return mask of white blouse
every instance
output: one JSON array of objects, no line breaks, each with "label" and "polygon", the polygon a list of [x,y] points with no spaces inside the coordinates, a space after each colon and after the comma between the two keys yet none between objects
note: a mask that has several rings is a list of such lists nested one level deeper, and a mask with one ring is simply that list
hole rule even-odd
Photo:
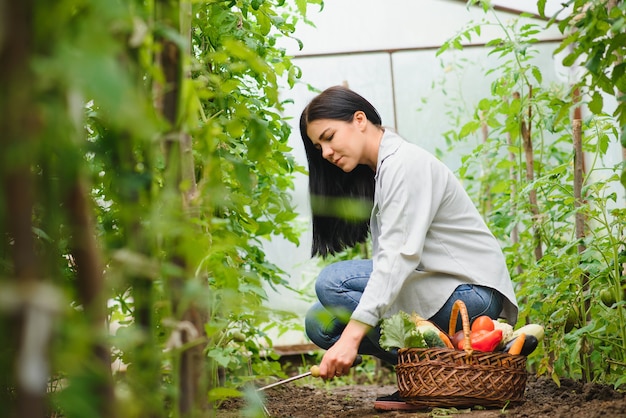
[{"label": "white blouse", "polygon": [[478,284],[496,289],[504,296],[501,317],[506,318],[511,325],[516,323],[518,312],[513,286],[500,245],[487,226],[462,185],[449,168],[427,151],[405,140],[386,128],[379,149],[377,166],[374,203],[370,221],[373,249],[373,272],[358,305],[351,318],[375,327],[381,319],[402,311],[415,312],[426,318],[431,317],[442,307],[458,285],[465,284]]}]

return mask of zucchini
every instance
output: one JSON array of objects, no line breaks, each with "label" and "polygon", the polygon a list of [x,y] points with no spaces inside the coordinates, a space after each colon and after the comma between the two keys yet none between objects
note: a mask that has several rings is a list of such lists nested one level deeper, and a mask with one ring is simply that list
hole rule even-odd
[{"label": "zucchini", "polygon": [[510,341],[514,339],[523,333],[527,336],[531,335],[535,337],[540,342],[544,337],[544,327],[538,324],[528,324],[518,329],[513,331]]}]

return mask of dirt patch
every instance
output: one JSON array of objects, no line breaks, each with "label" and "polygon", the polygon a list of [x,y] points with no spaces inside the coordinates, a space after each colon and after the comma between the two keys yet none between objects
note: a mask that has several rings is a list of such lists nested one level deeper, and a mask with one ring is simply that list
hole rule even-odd
[{"label": "dirt patch", "polygon": [[[397,388],[393,385],[362,384],[339,386],[329,384],[325,386],[294,382],[266,390],[263,401],[270,417],[286,417],[301,418],[315,417],[322,418],[339,417],[384,418],[401,417],[432,418],[460,415],[471,418],[521,417],[530,418],[626,418],[626,394],[615,390],[610,386],[598,384],[586,384],[566,379],[562,380],[560,387],[551,380],[543,377],[537,378],[530,376],[527,383],[524,402],[504,408],[492,409],[477,408],[467,409],[431,409],[418,412],[378,411],[373,408],[373,403],[376,397],[393,393]],[[217,418],[239,417],[247,406],[242,399],[226,401],[217,412]]]}]

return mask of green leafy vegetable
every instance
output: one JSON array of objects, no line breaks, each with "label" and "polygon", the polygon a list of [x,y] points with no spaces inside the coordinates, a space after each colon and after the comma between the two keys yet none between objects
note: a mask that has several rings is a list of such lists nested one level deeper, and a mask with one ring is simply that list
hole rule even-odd
[{"label": "green leafy vegetable", "polygon": [[417,330],[415,324],[411,319],[410,315],[403,311],[383,320],[381,326],[381,332],[380,343],[381,347],[387,350],[395,348],[426,348],[428,347],[421,332]]}]

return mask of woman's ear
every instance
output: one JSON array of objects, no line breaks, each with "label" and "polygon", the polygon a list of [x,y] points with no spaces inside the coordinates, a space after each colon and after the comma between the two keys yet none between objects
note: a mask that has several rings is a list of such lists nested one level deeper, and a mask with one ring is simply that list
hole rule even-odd
[{"label": "woman's ear", "polygon": [[359,110],[354,113],[353,120],[360,128],[364,129],[368,121],[366,114],[362,111]]}]

